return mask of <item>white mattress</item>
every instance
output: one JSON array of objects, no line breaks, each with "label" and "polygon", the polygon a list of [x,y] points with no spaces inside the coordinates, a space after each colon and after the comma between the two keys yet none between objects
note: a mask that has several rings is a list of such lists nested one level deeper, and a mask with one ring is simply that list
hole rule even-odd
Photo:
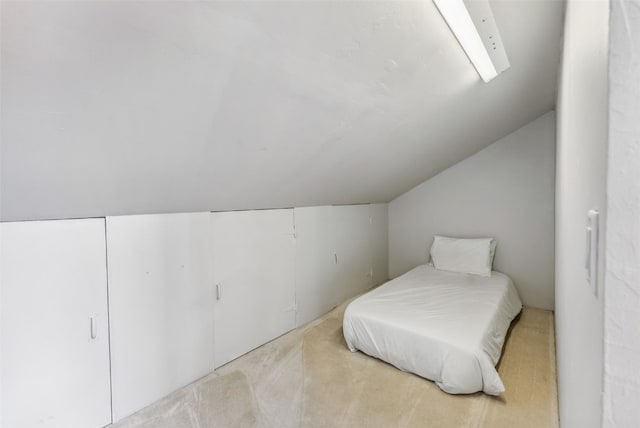
[{"label": "white mattress", "polygon": [[356,299],[348,305],[344,315],[343,330],[348,347],[353,352],[358,350],[392,364],[398,368],[434,381],[444,391],[455,394],[471,393],[481,391],[493,395],[504,393],[504,386],[495,368],[500,356],[506,333],[513,318],[520,312],[522,305],[513,283],[506,275],[494,271],[491,277],[440,271],[428,265],[422,265]]}]

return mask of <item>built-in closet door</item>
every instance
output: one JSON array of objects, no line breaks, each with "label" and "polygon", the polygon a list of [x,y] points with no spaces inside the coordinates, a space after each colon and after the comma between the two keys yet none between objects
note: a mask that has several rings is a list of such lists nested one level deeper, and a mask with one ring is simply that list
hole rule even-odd
[{"label": "built-in closet door", "polygon": [[113,394],[113,416],[115,421],[127,416],[178,389],[213,371],[213,286],[210,271],[210,228],[209,213],[188,213],[111,217],[107,218],[108,267],[111,328]]},{"label": "built-in closet door", "polygon": [[376,271],[373,264],[378,258],[374,253],[372,244],[379,241],[377,229],[381,229],[384,218],[373,218],[371,205],[350,205],[295,208],[295,223],[297,250],[296,255],[296,291],[298,308],[297,319],[298,326],[312,321],[348,299],[369,289],[374,283],[373,277]]},{"label": "built-in closet door", "polygon": [[294,280],[295,240],[293,234],[293,209],[279,210],[242,211],[211,213],[214,281],[216,288],[215,321],[215,366],[220,366],[257,347],[295,328],[295,285]]},{"label": "built-in closet door", "polygon": [[[336,282],[338,277],[336,243],[338,239],[339,223],[334,206],[321,206],[319,207],[303,207],[294,209],[296,242],[296,254],[295,273],[297,310],[296,319],[296,325],[301,326],[319,317],[334,307],[337,301]],[[342,259],[342,255],[338,256]]]},{"label": "built-in closet door", "polygon": [[7,223],[0,224],[0,256],[2,368],[2,426],[8,428],[38,427],[83,428],[101,427],[111,423],[107,299],[107,287],[104,219],[38,221]]},{"label": "built-in closet door", "polygon": [[371,264],[372,270],[371,274],[372,280],[372,286],[377,286],[389,280],[388,273],[388,204],[370,204],[370,224],[371,232],[369,236],[370,241],[369,245],[371,250]]},{"label": "built-in closet door", "polygon": [[332,307],[339,305],[348,299],[364,292],[372,287],[372,250],[371,246],[372,234],[370,205],[331,206],[333,212],[334,224],[337,229],[334,235],[336,239],[334,245],[334,259],[337,270],[335,281],[332,285],[334,291]]}]

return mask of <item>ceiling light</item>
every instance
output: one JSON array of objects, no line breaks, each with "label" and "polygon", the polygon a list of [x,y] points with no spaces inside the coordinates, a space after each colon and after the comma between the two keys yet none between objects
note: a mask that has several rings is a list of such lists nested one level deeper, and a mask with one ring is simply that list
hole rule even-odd
[{"label": "ceiling light", "polygon": [[484,82],[488,82],[510,66],[488,0],[433,0],[448,25]]}]

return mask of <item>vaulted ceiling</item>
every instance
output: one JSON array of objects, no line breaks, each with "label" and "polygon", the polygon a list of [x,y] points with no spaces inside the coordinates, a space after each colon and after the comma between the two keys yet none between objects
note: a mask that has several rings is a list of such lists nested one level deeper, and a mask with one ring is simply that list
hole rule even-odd
[{"label": "vaulted ceiling", "polygon": [[1,214],[2,220],[93,216],[141,213],[242,209],[388,201],[555,107],[561,42],[564,2],[540,0],[498,0],[490,2],[512,67],[488,84],[482,82],[431,0],[353,2],[349,1],[71,2],[1,2],[1,111],[2,129]]}]

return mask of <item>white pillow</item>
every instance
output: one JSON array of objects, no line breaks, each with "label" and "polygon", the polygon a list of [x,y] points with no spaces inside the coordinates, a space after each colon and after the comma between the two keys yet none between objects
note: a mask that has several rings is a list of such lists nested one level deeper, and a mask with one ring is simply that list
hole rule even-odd
[{"label": "white pillow", "polygon": [[496,245],[495,239],[491,238],[462,239],[438,236],[436,235],[430,250],[431,260],[436,269],[457,272],[474,274],[484,276],[491,276],[492,266]]}]

